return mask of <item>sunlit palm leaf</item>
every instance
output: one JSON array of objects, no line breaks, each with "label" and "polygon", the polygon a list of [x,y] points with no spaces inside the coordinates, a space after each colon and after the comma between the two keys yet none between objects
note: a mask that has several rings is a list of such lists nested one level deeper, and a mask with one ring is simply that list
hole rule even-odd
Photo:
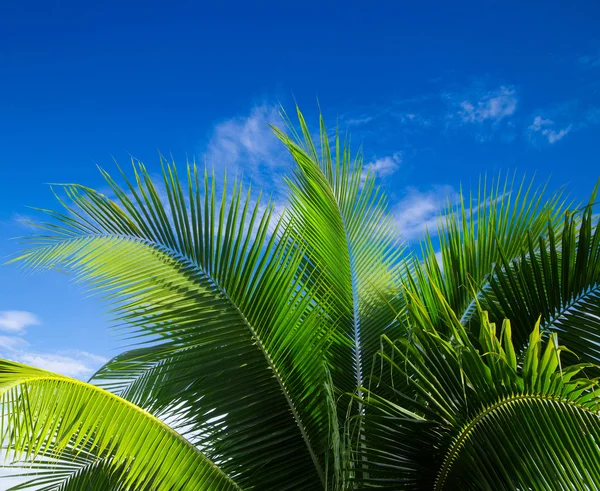
[{"label": "sunlit palm leaf", "polygon": [[371,172],[364,171],[361,153],[353,159],[348,142],[343,142],[337,132],[331,145],[322,117],[320,121],[320,152],[316,147],[302,113],[297,110],[302,136],[296,133],[292,124],[288,119],[290,136],[276,129],[276,133],[288,149],[296,164],[295,172],[288,182],[290,187],[290,210],[287,216],[305,250],[307,267],[315,269],[321,282],[321,296],[326,296],[328,303],[327,314],[341,338],[337,337],[329,352],[329,356],[334,384],[339,390],[351,392],[369,371],[382,334],[386,332],[393,337],[399,335],[395,314],[386,301],[392,290],[395,266],[403,250],[399,245],[393,221],[387,209],[387,199]]},{"label": "sunlit palm leaf", "polygon": [[[59,452],[48,452],[43,459],[39,458],[34,461],[9,464],[5,467],[12,469],[15,473],[8,477],[20,477],[23,482],[8,489],[7,491],[32,490],[39,491],[78,491],[89,490],[118,491],[127,489],[124,483],[119,479],[124,469],[119,469],[115,472],[111,467],[109,459],[99,457],[90,452],[93,442],[88,442],[84,447],[76,449],[69,445]],[[151,489],[152,485],[144,486],[138,484],[138,490],[145,491]]]},{"label": "sunlit palm leaf", "polygon": [[[45,456],[59,460],[63,450],[66,456],[85,449],[103,460],[118,477],[121,489],[139,490],[148,487],[158,490],[182,489],[189,490],[229,490],[240,489],[221,469],[207,458],[195,447],[159,420],[125,400],[94,386],[62,376],[0,359],[0,405],[1,412],[0,439],[19,461],[29,462]],[[58,475],[45,477],[40,482],[49,487],[48,479],[54,479],[59,486],[49,489],[60,489],[61,474],[58,466]],[[67,466],[73,462],[65,461]]]},{"label": "sunlit palm leaf", "polygon": [[214,183],[206,174],[203,181],[194,166],[188,169],[188,190],[184,193],[173,166],[165,168],[163,197],[143,166],[136,170],[137,187],[128,183],[128,194],[104,173],[121,205],[82,186],[66,186],[67,195],[77,208],[70,207],[68,215],[51,214],[56,220],[47,226],[54,234],[42,239],[20,259],[33,268],[67,268],[112,300],[114,314],[143,346],[116,357],[101,370],[94,380],[171,421],[242,484],[283,489],[287,486],[314,486],[325,479],[322,468],[328,439],[327,428],[328,414],[324,398],[313,397],[324,385],[326,379],[322,353],[329,340],[319,313],[299,280],[300,252],[289,244],[289,234],[278,225],[270,231],[271,207],[260,213],[260,203],[252,204],[235,184],[231,199],[224,194],[220,204],[215,201]]}]

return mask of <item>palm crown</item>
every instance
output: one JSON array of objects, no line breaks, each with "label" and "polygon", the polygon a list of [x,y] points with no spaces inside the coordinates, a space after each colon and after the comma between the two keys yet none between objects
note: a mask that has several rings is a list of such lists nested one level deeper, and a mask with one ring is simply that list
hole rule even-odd
[{"label": "palm crown", "polygon": [[440,265],[431,237],[423,241],[420,254],[409,253],[399,244],[384,192],[337,133],[331,142],[321,119],[318,150],[299,110],[299,132],[274,130],[295,161],[286,210],[278,216],[238,182],[224,183],[218,196],[214,177],[190,163],[182,180],[174,164],[163,163],[163,181],[155,183],[143,165],[134,163],[134,175],[121,186],[103,170],[114,200],[81,185],[65,185],[59,198],[66,212],[45,211],[52,217],[17,261],[32,269],[64,268],[105,297],[117,322],[138,345],[107,362],[88,384],[8,361],[0,361],[1,439],[6,452],[29,480],[17,489],[209,490],[234,489],[348,489],[374,486],[395,489],[588,489],[600,486],[600,424],[595,380],[600,353],[600,232],[590,204],[574,211],[561,196],[502,179],[481,183],[478,193],[449,206],[439,227]]}]

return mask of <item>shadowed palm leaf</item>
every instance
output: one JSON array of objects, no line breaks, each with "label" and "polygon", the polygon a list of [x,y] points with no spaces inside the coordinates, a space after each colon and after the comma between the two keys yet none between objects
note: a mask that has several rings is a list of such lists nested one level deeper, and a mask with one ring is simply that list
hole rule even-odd
[{"label": "shadowed palm leaf", "polygon": [[385,337],[381,355],[383,366],[381,376],[374,380],[366,401],[368,410],[365,417],[370,475],[365,483],[389,489],[536,489],[596,489],[600,484],[600,399],[596,382],[581,376],[584,365],[560,366],[561,346],[553,333],[544,347],[538,324],[531,334],[526,351],[518,358],[511,337],[511,324],[506,320],[498,333],[495,325],[488,322],[486,312],[481,313],[479,349],[474,345],[467,332],[448,305],[441,313],[449,334],[438,332],[423,303],[414,298],[409,308],[412,327],[411,337],[394,343]]},{"label": "shadowed palm leaf", "polygon": [[545,331],[559,333],[561,340],[574,354],[566,353],[566,357],[573,363],[577,358],[582,362],[600,363],[600,229],[598,219],[594,219],[591,205],[586,207],[582,214],[567,214],[561,224],[549,223],[544,235],[537,237],[529,231],[527,235],[528,248],[513,258],[504,253],[490,281],[490,288],[484,293],[485,305],[497,318],[510,318],[517,327],[519,346],[524,344],[524,326],[541,316],[541,328]]}]

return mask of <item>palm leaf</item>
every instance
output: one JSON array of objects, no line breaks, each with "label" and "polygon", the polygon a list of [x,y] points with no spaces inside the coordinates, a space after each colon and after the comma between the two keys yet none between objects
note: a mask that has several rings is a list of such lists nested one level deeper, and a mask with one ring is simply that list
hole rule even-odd
[{"label": "palm leaf", "polygon": [[343,142],[338,133],[331,144],[322,116],[319,129],[320,151],[318,151],[302,113],[297,109],[301,135],[296,132],[293,125],[287,116],[289,135],[277,129],[276,134],[285,145],[296,163],[295,172],[288,182],[290,189],[290,208],[287,217],[305,253],[305,268],[316,271],[315,277],[320,279],[320,289],[311,289],[318,303],[327,305],[326,313],[337,334],[328,354],[334,384],[338,391],[351,392],[362,383],[363,377],[370,372],[381,334],[386,332],[393,337],[400,334],[393,310],[388,303],[393,296],[396,264],[403,251],[398,242],[393,221],[387,210],[387,199],[371,172],[363,172],[362,157],[360,153],[353,159],[348,141]]},{"label": "palm leaf", "polygon": [[596,489],[600,484],[600,397],[600,393],[594,382],[581,376],[582,366],[560,366],[561,349],[554,333],[544,346],[538,324],[532,333],[523,358],[519,362],[511,338],[511,323],[505,320],[500,331],[488,321],[485,312],[480,313],[480,337],[477,348],[458,318],[443,299],[438,299],[445,309],[440,313],[449,329],[449,335],[438,332],[423,302],[414,297],[410,305],[412,329],[410,342],[405,339],[393,342],[386,338],[381,353],[383,370],[367,392],[365,424],[368,437],[367,448],[369,475],[363,484],[390,489]]},{"label": "palm leaf", "polygon": [[[65,456],[86,449],[109,465],[112,473],[118,477],[122,489],[143,489],[150,485],[153,489],[226,490],[240,489],[226,474],[195,447],[155,417],[125,400],[92,385],[6,360],[0,360],[0,394],[1,414],[0,439],[19,461],[29,462],[45,457],[60,459],[67,448]],[[64,477],[59,468],[40,482],[48,487],[52,478],[59,484]]]},{"label": "palm leaf", "polygon": [[195,166],[189,166],[186,193],[173,166],[164,166],[162,193],[142,165],[135,170],[136,187],[128,181],[124,190],[107,173],[103,173],[118,200],[113,201],[86,187],[71,185],[64,188],[72,204],[65,215],[49,211],[54,220],[45,225],[52,234],[41,238],[19,259],[32,268],[66,268],[110,300],[115,317],[140,346],[115,357],[97,375],[93,380],[160,416],[166,417],[242,485],[281,489],[297,486],[314,487],[325,480],[322,468],[328,442],[326,401],[315,396],[327,379],[322,354],[329,340],[319,311],[301,283],[302,275],[298,273],[302,256],[280,220],[270,229],[272,206],[261,213],[260,202],[251,203],[250,194],[242,200],[242,189],[234,183],[231,199],[224,193],[219,205],[215,198],[214,180],[205,175],[203,181]]},{"label": "palm leaf", "polygon": [[[500,175],[488,185],[487,179],[481,179],[476,195],[460,192],[457,203],[449,203],[438,226],[440,264],[433,239],[428,236],[421,245],[422,257],[410,258],[407,266],[413,271],[407,275],[409,290],[423,299],[432,315],[436,316],[438,298],[436,290],[441,291],[453,309],[460,314],[459,318],[466,325],[472,322],[477,329],[477,319],[471,319],[477,312],[477,302],[481,300],[483,291],[490,290],[489,282],[493,269],[504,257],[515,258],[528,249],[528,234],[537,237],[543,234],[549,222],[555,224],[560,221],[566,204],[560,191],[546,197],[545,187],[534,189],[534,180],[527,182],[524,177],[519,184],[507,175],[503,180]],[[530,321],[526,329],[532,326]]]},{"label": "palm leaf", "polygon": [[[600,363],[600,232],[599,221],[593,217],[593,211],[591,205],[584,208],[583,213],[566,213],[562,224],[547,223],[545,234],[539,236],[529,231],[527,235],[527,248],[514,258],[501,250],[502,258],[491,276],[489,289],[484,292],[484,304],[497,319],[508,318],[514,321],[517,345],[523,346],[526,340],[525,327],[541,316],[541,326],[544,331],[559,333],[562,342],[583,362]],[[567,357],[573,362],[573,355],[566,353]],[[594,201],[595,192],[589,202]]]}]

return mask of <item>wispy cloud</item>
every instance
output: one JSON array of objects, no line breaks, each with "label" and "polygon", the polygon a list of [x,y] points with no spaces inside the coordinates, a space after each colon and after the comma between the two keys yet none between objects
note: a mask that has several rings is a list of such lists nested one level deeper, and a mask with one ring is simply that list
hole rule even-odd
[{"label": "wispy cloud", "polygon": [[4,336],[0,336],[0,357],[1,357],[49,371],[76,378],[87,379],[100,367],[108,361],[106,358],[83,351],[72,350],[56,353],[37,352],[29,349],[30,345],[21,338]]},{"label": "wispy cloud", "polygon": [[285,148],[273,133],[269,124],[282,127],[282,121],[276,108],[266,104],[254,107],[247,115],[237,116],[218,123],[214,126],[204,153],[204,159],[209,167],[222,168],[228,168],[228,174],[234,173],[276,194],[283,186],[282,174],[289,168],[290,158]]},{"label": "wispy cloud", "polygon": [[596,53],[592,54],[587,54],[579,56],[578,60],[580,64],[587,68],[595,68],[600,67],[600,48]]},{"label": "wispy cloud", "polygon": [[347,119],[343,118],[342,123],[347,125],[350,126],[358,126],[366,124],[374,120],[377,117],[374,115],[368,115],[364,114],[359,116],[353,117]]},{"label": "wispy cloud", "polygon": [[0,335],[0,357],[26,364],[72,377],[85,379],[92,375],[98,367],[107,362],[106,358],[85,351],[71,350],[52,353],[35,351],[24,337],[27,327],[41,325],[40,318],[31,312],[10,310],[0,312],[0,329],[6,331],[11,335]]},{"label": "wispy cloud", "polygon": [[14,351],[25,348],[29,345],[23,338],[15,336],[10,336],[0,335],[0,349],[7,351]]},{"label": "wispy cloud", "polygon": [[39,325],[40,321],[36,315],[30,312],[17,310],[10,310],[6,311],[0,311],[0,330],[13,333],[23,333],[27,327],[32,326]]},{"label": "wispy cloud", "polygon": [[400,167],[403,159],[402,152],[396,152],[391,155],[374,160],[364,166],[364,174],[370,171],[375,177],[381,178],[389,176],[395,173]]},{"label": "wispy cloud", "polygon": [[45,370],[76,378],[89,378],[94,372],[98,368],[108,360],[85,352],[74,352],[73,356],[68,356],[60,354],[39,353],[29,352],[18,352],[16,357],[19,362],[33,366]]},{"label": "wispy cloud", "polygon": [[498,87],[489,89],[480,83],[460,92],[444,92],[441,99],[447,102],[448,108],[446,116],[447,121],[451,122],[455,125],[495,125],[515,114],[518,104],[518,99],[515,87],[502,85]]},{"label": "wispy cloud", "polygon": [[553,144],[564,138],[571,130],[574,125],[570,124],[562,128],[558,129],[554,121],[543,117],[539,115],[536,115],[532,123],[528,128],[533,139],[541,136],[543,139],[547,140],[548,143]]},{"label": "wispy cloud", "polygon": [[591,124],[599,124],[600,122],[600,108],[598,107],[591,107],[587,109],[586,117],[586,121]]},{"label": "wispy cloud", "polygon": [[458,194],[451,185],[437,185],[427,190],[423,191],[413,187],[408,187],[403,198],[394,206],[393,212],[399,233],[404,241],[411,242],[424,236],[427,231],[433,236],[437,234],[437,226],[439,221],[443,219],[443,208],[449,203],[454,203],[458,198]]},{"label": "wispy cloud", "polygon": [[428,127],[433,125],[434,121],[430,116],[426,116],[420,112],[412,111],[402,111],[398,112],[391,112],[392,116],[401,124],[406,125],[412,125],[422,127]]},{"label": "wispy cloud", "polygon": [[502,86],[497,89],[491,91],[474,100],[463,100],[458,103],[456,114],[463,123],[483,123],[487,121],[496,123],[507,117],[512,116],[515,112],[517,108],[517,99],[515,89],[511,87]]},{"label": "wispy cloud", "polygon": [[13,222],[17,224],[20,227],[32,230],[36,230],[37,228],[35,224],[35,220],[32,217],[18,213],[14,213],[11,218]]}]

